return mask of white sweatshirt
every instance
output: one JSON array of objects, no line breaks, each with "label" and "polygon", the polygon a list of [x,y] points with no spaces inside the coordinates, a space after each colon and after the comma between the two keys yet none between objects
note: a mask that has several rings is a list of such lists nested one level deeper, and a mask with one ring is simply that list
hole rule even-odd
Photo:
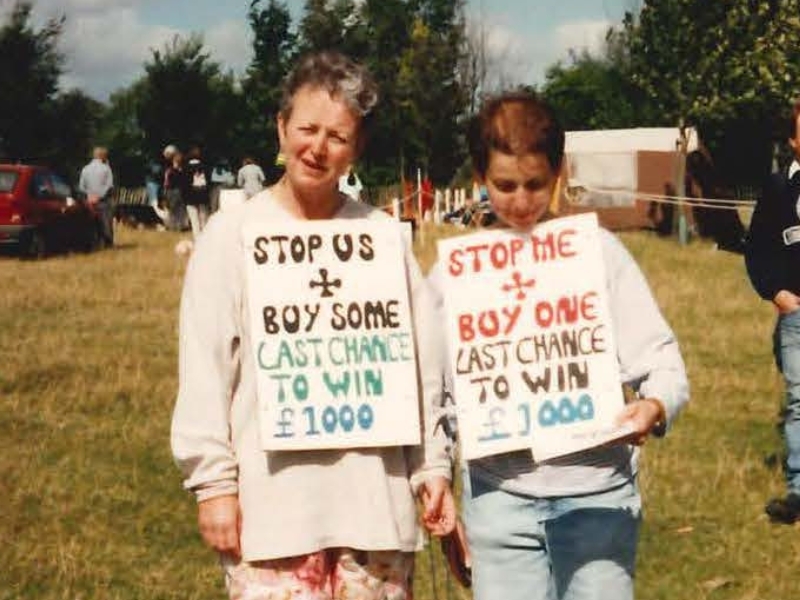
[{"label": "white sweatshirt", "polygon": [[[684,365],[675,336],[663,317],[638,266],[620,241],[607,231],[601,229],[601,239],[611,314],[622,382],[631,385],[640,397],[660,399],[666,411],[668,429],[688,399],[689,389]],[[530,451],[511,452],[471,461],[469,465],[474,474],[509,491],[536,497],[557,497],[581,495],[613,489],[631,480],[636,473],[638,449],[628,444],[592,450],[539,464],[534,463]],[[428,278],[436,295],[437,307],[443,321],[443,308],[441,263],[436,263]]]},{"label": "white sweatshirt", "polygon": [[[241,541],[244,561],[263,560],[298,555],[332,547],[351,547],[356,549],[413,551],[419,547],[420,538],[413,491],[427,476],[451,476],[446,436],[435,426],[441,395],[443,341],[435,328],[433,298],[409,248],[405,252],[420,372],[424,442],[422,446],[339,450],[266,452],[260,449],[257,420],[256,369],[251,346],[241,233],[243,223],[293,219],[266,190],[234,210],[216,213],[198,240],[186,272],[180,313],[179,390],[173,417],[171,439],[174,457],[186,476],[185,485],[200,500],[226,494],[238,494],[242,515]],[[385,214],[362,203],[346,202],[334,218],[386,218]],[[391,399],[391,390],[386,390],[387,401]]]}]

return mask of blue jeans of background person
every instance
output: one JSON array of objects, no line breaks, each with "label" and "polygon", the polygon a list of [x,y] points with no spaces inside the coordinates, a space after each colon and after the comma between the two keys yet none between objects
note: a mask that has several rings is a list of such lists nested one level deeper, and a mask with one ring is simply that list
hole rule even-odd
[{"label": "blue jeans of background person", "polygon": [[148,199],[148,203],[155,208],[158,204],[160,189],[160,187],[158,183],[152,180],[146,180],[146,191]]},{"label": "blue jeans of background person", "polygon": [[786,473],[787,489],[789,493],[800,494],[800,309],[791,313],[780,315],[775,328],[774,337],[774,352],[777,365],[785,380],[786,392],[786,404],[784,414],[784,436],[787,449]]},{"label": "blue jeans of background person", "polygon": [[464,506],[467,535],[472,556],[473,595],[475,600],[624,600],[633,598],[633,582],[641,509],[641,500],[635,482],[631,481],[613,490],[583,496],[548,498],[537,498],[509,493],[478,477],[464,476]]}]

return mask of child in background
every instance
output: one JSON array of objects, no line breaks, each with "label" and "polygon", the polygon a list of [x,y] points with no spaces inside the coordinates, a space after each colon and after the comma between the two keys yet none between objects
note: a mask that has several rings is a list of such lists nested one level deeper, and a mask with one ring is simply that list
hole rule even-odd
[{"label": "child in background", "polygon": [[[635,390],[637,399],[625,406],[618,421],[629,423],[635,433],[621,442],[541,463],[534,462],[530,451],[517,451],[469,461],[463,468],[464,493],[463,502],[475,600],[548,600],[633,599],[633,581],[640,520],[641,500],[636,481],[638,448],[652,434],[662,436],[688,398],[688,382],[676,339],[658,309],[641,271],[623,246],[611,233],[600,231],[613,328],[622,380]],[[563,159],[564,131],[549,108],[533,94],[513,91],[488,100],[472,123],[469,139],[471,157],[477,181],[486,186],[491,206],[502,224],[518,230],[529,230],[548,216],[548,207]],[[435,265],[429,276],[434,288],[441,291],[441,266]]]}]

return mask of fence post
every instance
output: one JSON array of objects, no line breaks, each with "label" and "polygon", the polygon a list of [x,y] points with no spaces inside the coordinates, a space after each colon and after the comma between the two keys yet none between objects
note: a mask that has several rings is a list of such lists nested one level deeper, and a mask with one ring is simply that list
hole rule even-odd
[{"label": "fence post", "polygon": [[[682,118],[679,120],[679,138],[677,142],[677,151],[678,149],[675,188],[677,196],[684,198],[686,194],[685,176],[688,141],[686,126]],[[689,233],[686,212],[686,204],[682,198],[677,205],[677,226],[678,240],[680,245],[687,245],[689,240]]]}]

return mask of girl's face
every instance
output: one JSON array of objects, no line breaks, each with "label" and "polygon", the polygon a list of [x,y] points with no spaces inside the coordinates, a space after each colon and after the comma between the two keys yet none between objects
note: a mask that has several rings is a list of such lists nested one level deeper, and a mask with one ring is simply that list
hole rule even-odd
[{"label": "girl's face", "polygon": [[356,158],[358,129],[361,122],[344,102],[332,97],[326,90],[303,86],[294,95],[291,114],[288,118],[278,117],[278,130],[281,149],[286,158],[285,169],[290,185],[301,195],[329,195],[337,189],[338,180]]},{"label": "girl's face", "polygon": [[547,211],[558,175],[552,168],[544,153],[527,154],[519,156],[507,154],[492,150],[489,156],[488,166],[484,182],[487,188],[490,202],[499,219],[515,229],[528,229],[537,223]]}]

